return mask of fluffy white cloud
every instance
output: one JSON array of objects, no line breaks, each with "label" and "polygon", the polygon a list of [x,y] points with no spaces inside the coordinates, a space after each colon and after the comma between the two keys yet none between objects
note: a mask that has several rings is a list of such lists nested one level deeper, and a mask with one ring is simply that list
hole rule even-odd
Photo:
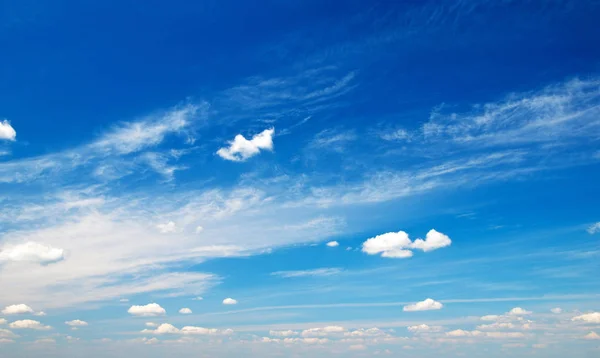
[{"label": "fluffy white cloud", "polygon": [[236,300],[232,298],[227,298],[223,300],[222,304],[227,305],[234,305],[238,303],[237,300]]},{"label": "fluffy white cloud", "polygon": [[272,336],[277,337],[286,337],[298,335],[298,332],[290,330],[288,330],[276,331],[272,330],[268,333]]},{"label": "fluffy white cloud", "polygon": [[590,313],[577,316],[571,319],[574,321],[581,321],[587,323],[589,323],[600,324],[600,312],[594,312]]},{"label": "fluffy white cloud", "polygon": [[16,138],[16,132],[8,120],[2,120],[4,121],[0,121],[0,140],[5,140],[14,141]]},{"label": "fluffy white cloud", "polygon": [[494,322],[496,323],[481,325],[477,326],[477,329],[482,331],[491,330],[513,329],[515,328],[515,324],[508,322]]},{"label": "fluffy white cloud", "polygon": [[593,331],[592,331],[583,337],[585,338],[583,339],[592,340],[600,340],[600,335]]},{"label": "fluffy white cloud", "polygon": [[230,335],[234,332],[230,329],[223,330],[192,326],[186,326],[180,329],[179,329],[172,325],[167,323],[159,325],[155,330],[144,329],[142,333],[159,335],[166,334],[193,335]]},{"label": "fluffy white cloud", "polygon": [[528,315],[532,313],[531,311],[528,311],[520,307],[516,307],[509,311],[507,315],[514,316]]},{"label": "fluffy white cloud", "polygon": [[31,313],[33,313],[34,312],[32,308],[25,304],[15,304],[17,305],[12,305],[5,307],[2,311],[3,314],[8,315]]},{"label": "fluffy white cloud", "polygon": [[192,314],[192,310],[189,308],[181,308],[179,311],[180,314]]},{"label": "fluffy white cloud", "polygon": [[427,234],[425,240],[421,239],[415,240],[412,246],[413,248],[422,250],[426,252],[449,246],[451,245],[452,241],[448,236],[433,229],[431,229]]},{"label": "fluffy white cloud", "polygon": [[593,234],[598,233],[600,232],[600,222],[598,222],[596,223],[591,225],[587,230],[589,234]]},{"label": "fluffy white cloud", "polygon": [[156,226],[159,231],[164,234],[169,233],[173,233],[177,231],[177,227],[176,225],[173,221],[169,221],[169,222],[161,224],[159,224]]},{"label": "fluffy white cloud", "polygon": [[453,337],[474,337],[483,336],[484,334],[483,332],[477,331],[467,331],[459,329],[458,329],[446,333],[446,336]]},{"label": "fluffy white cloud", "polygon": [[192,300],[199,301],[203,300],[203,297],[199,296],[192,298]]},{"label": "fluffy white cloud", "polygon": [[274,133],[274,128],[264,130],[264,131],[252,137],[252,140],[247,140],[243,135],[239,134],[235,136],[234,140],[230,142],[228,147],[221,148],[216,152],[221,158],[232,161],[244,161],[260,153],[261,150],[273,150],[273,142],[272,138]]},{"label": "fluffy white cloud", "polygon": [[129,308],[128,313],[135,316],[145,316],[147,317],[152,316],[156,316],[165,315],[166,313],[165,309],[160,306],[159,304],[155,303],[151,303],[143,306],[139,305],[134,305]]},{"label": "fluffy white cloud", "polygon": [[348,332],[344,332],[344,336],[349,337],[376,337],[385,336],[386,334],[385,332],[378,328],[374,327],[373,328],[365,329],[363,328]]},{"label": "fluffy white cloud", "polygon": [[148,327],[158,327],[158,324],[153,322],[147,322],[144,324]]},{"label": "fluffy white cloud", "polygon": [[502,317],[498,315],[485,315],[487,316],[482,316],[480,319],[483,321],[495,321]]},{"label": "fluffy white cloud", "polygon": [[555,307],[557,308],[552,308],[550,311],[555,314],[559,314],[562,313],[563,310],[561,308]]},{"label": "fluffy white cloud", "polygon": [[415,333],[430,332],[438,332],[442,330],[442,326],[430,326],[426,324],[422,324],[418,325],[408,326],[407,329],[411,332]]},{"label": "fluffy white cloud", "polygon": [[35,316],[39,316],[41,317],[46,316],[46,313],[44,311],[40,311],[33,314]]},{"label": "fluffy white cloud", "polygon": [[411,312],[412,311],[417,311],[438,310],[444,307],[441,303],[434,300],[430,298],[428,298],[423,301],[414,304],[408,305],[403,307],[403,311]]},{"label": "fluffy white cloud", "polygon": [[524,338],[525,336],[523,333],[519,332],[486,332],[485,335],[490,338],[504,339],[509,338]]},{"label": "fluffy white cloud", "polygon": [[15,329],[22,329],[43,330],[47,330],[51,329],[51,327],[46,325],[44,325],[38,321],[25,319],[27,320],[21,320],[13,322],[9,324],[9,327]]},{"label": "fluffy white cloud", "polygon": [[336,241],[331,241],[327,243],[326,246],[331,247],[335,247],[339,246],[339,243]]},{"label": "fluffy white cloud", "polygon": [[313,337],[326,336],[330,334],[340,334],[346,331],[347,330],[343,327],[339,326],[325,326],[327,327],[313,328],[307,329],[303,331],[302,331],[301,335],[304,337]]},{"label": "fluffy white cloud", "polygon": [[55,248],[51,246],[33,242],[26,242],[26,243],[14,245],[7,245],[0,250],[0,262],[4,261],[27,262],[34,262],[43,264],[47,264],[60,261],[64,259],[64,250],[59,248]]},{"label": "fluffy white cloud", "polygon": [[77,327],[88,326],[88,323],[84,321],[80,320],[73,320],[71,321],[66,321],[65,324],[72,327]]},{"label": "fluffy white cloud", "polygon": [[370,255],[381,254],[382,257],[393,258],[409,258],[413,256],[412,249],[418,249],[426,252],[449,246],[451,245],[451,241],[448,236],[433,229],[427,233],[425,240],[419,239],[412,242],[406,232],[402,231],[385,233],[366,240],[362,246],[362,251]]}]

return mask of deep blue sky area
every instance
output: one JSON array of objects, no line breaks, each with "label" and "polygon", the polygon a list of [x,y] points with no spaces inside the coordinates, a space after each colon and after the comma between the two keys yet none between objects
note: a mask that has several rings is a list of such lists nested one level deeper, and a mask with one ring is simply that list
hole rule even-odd
[{"label": "deep blue sky area", "polygon": [[594,357],[600,354],[600,212],[597,199],[600,195],[600,1],[541,1],[322,1],[119,1],[0,1],[0,351],[3,358],[52,357],[324,357],[410,356],[415,357]]}]

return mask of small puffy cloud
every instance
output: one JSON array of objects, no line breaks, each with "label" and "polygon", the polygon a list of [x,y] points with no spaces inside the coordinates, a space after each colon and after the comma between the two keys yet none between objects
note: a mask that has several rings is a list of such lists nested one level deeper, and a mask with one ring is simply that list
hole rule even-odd
[{"label": "small puffy cloud", "polygon": [[38,321],[25,319],[27,320],[21,320],[13,322],[9,324],[9,327],[15,329],[22,329],[43,330],[48,330],[52,328],[49,326],[44,325]]},{"label": "small puffy cloud", "polygon": [[123,298],[119,300],[119,302],[124,303],[130,302],[129,301],[129,299]]},{"label": "small puffy cloud", "polygon": [[203,297],[199,296],[195,297],[191,299],[195,301],[199,301],[203,300]]},{"label": "small puffy cloud", "polygon": [[483,331],[491,330],[491,331],[495,330],[510,329],[514,329],[515,325],[513,323],[507,322],[494,322],[496,323],[481,325],[477,326],[477,329]]},{"label": "small puffy cloud", "polygon": [[600,233],[600,222],[596,222],[598,223],[593,224],[589,227],[588,227],[587,231],[589,234],[593,234]]},{"label": "small puffy cloud", "polygon": [[155,303],[151,303],[143,306],[139,305],[134,305],[129,308],[128,313],[135,316],[145,316],[145,317],[165,315],[166,313],[165,309],[160,306],[159,304]]},{"label": "small puffy cloud", "polygon": [[600,312],[593,312],[591,313],[585,314],[577,316],[573,318],[572,317],[572,321],[581,321],[587,323],[589,323],[600,324]]},{"label": "small puffy cloud", "polygon": [[434,300],[430,298],[428,298],[423,301],[414,304],[408,305],[403,307],[403,311],[411,312],[414,311],[438,310],[444,307],[441,303]]},{"label": "small puffy cloud", "polygon": [[146,329],[142,331],[142,333],[159,335],[166,334],[191,335],[229,335],[233,333],[232,329],[228,329],[222,330],[191,326],[187,326],[179,329],[172,325],[167,323],[159,325],[156,329],[152,330]]},{"label": "small puffy cloud", "polygon": [[593,331],[591,331],[586,335],[582,338],[589,340],[600,340],[600,335]]},{"label": "small puffy cloud", "polygon": [[153,322],[147,322],[144,324],[148,327],[158,327],[158,324]]},{"label": "small puffy cloud", "polygon": [[365,350],[368,348],[365,345],[361,344],[356,344],[358,345],[353,345],[349,346],[349,349],[352,350]]},{"label": "small puffy cloud", "polygon": [[287,330],[277,331],[272,330],[269,332],[270,336],[279,337],[288,337],[298,335],[298,332],[290,330]]},{"label": "small puffy cloud", "polygon": [[4,261],[25,262],[33,262],[43,264],[47,264],[57,262],[64,259],[64,250],[59,248],[55,248],[51,246],[33,242],[26,242],[26,243],[15,245],[7,245],[0,250],[0,262]]},{"label": "small puffy cloud", "polygon": [[330,334],[340,334],[346,331],[347,330],[343,327],[339,326],[325,326],[327,327],[316,328],[312,328],[302,331],[301,335],[304,337],[313,337],[326,336]]},{"label": "small puffy cloud", "polygon": [[487,316],[482,316],[480,319],[483,321],[495,321],[501,318],[501,316],[497,315],[485,315]]},{"label": "small puffy cloud", "polygon": [[80,320],[76,319],[78,320],[66,321],[65,324],[72,327],[79,327],[88,326],[88,323],[84,321]]},{"label": "small puffy cloud", "polygon": [[386,334],[385,332],[378,328],[374,327],[373,328],[365,329],[363,328],[348,332],[344,332],[344,336],[349,337],[376,337],[385,336]]},{"label": "small puffy cloud", "polygon": [[557,307],[558,308],[552,308],[550,311],[555,314],[559,314],[563,312],[563,310],[562,309]]},{"label": "small puffy cloud", "polygon": [[33,314],[35,316],[39,316],[41,317],[46,316],[46,313],[44,311],[40,311]]},{"label": "small puffy cloud", "polygon": [[192,310],[189,308],[181,308],[179,311],[180,314],[192,314]]},{"label": "small puffy cloud", "polygon": [[407,326],[408,331],[415,333],[432,332],[438,332],[442,330],[442,326],[430,326],[426,324],[423,324],[419,325]]},{"label": "small puffy cloud", "polygon": [[237,300],[236,300],[232,298],[227,298],[223,300],[222,304],[227,305],[236,305],[238,303]]},{"label": "small puffy cloud", "polygon": [[415,240],[412,246],[413,248],[422,250],[422,251],[426,252],[449,246],[451,245],[452,241],[448,236],[433,229],[427,233],[425,240],[421,239]]},{"label": "small puffy cloud", "polygon": [[485,335],[490,338],[504,339],[517,338],[524,338],[525,336],[523,333],[519,332],[486,332]]},{"label": "small puffy cloud", "polygon": [[382,257],[393,258],[409,258],[413,256],[413,252],[410,250],[417,249],[426,252],[449,246],[451,245],[451,241],[448,236],[433,229],[427,233],[425,240],[419,239],[412,242],[406,232],[402,231],[385,233],[366,240],[362,246],[362,251],[370,255],[381,254]]},{"label": "small puffy cloud", "polygon": [[248,140],[241,134],[236,135],[233,141],[230,141],[228,147],[224,147],[219,149],[216,154],[226,160],[239,162],[244,161],[258,154],[263,150],[273,150],[273,142],[272,138],[274,133],[274,128],[264,130],[264,131],[252,137],[252,139]]},{"label": "small puffy cloud", "polygon": [[451,337],[476,337],[484,335],[484,333],[479,331],[467,331],[459,329],[458,329],[446,333],[446,336]]},{"label": "small puffy cloud", "polygon": [[528,311],[520,307],[516,307],[509,311],[507,315],[514,316],[528,315],[532,313],[531,311]]},{"label": "small puffy cloud", "polygon": [[14,141],[16,138],[16,132],[14,128],[13,128],[8,120],[4,120],[0,121],[0,140],[5,140]]},{"label": "small puffy cloud", "polygon": [[17,305],[12,305],[5,307],[2,311],[3,314],[7,315],[24,314],[28,313],[32,314],[34,312],[32,308],[25,304],[15,304]]},{"label": "small puffy cloud", "polygon": [[156,225],[156,226],[160,233],[166,234],[167,233],[173,233],[177,231],[177,227],[175,223],[173,221],[169,221],[169,222],[161,224]]},{"label": "small puffy cloud", "polygon": [[336,241],[331,241],[327,243],[326,246],[331,247],[335,247],[339,246],[339,243]]}]

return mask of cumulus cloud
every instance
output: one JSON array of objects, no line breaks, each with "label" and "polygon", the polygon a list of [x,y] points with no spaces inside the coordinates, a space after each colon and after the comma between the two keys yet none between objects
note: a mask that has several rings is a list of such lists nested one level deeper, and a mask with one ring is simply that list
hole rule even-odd
[{"label": "cumulus cloud", "polygon": [[402,231],[385,233],[368,239],[362,244],[362,251],[370,255],[381,254],[382,257],[393,258],[408,258],[413,256],[412,249],[418,249],[427,252],[452,245],[449,236],[432,229],[427,234],[425,239],[418,239],[412,242],[406,232]]},{"label": "cumulus cloud", "polygon": [[555,314],[559,314],[562,313],[563,310],[561,308],[555,307],[557,308],[552,308],[550,311]]},{"label": "cumulus cloud", "polygon": [[41,317],[46,316],[46,313],[44,311],[40,311],[33,314],[35,316],[39,316]]},{"label": "cumulus cloud", "polygon": [[7,315],[24,314],[28,313],[32,314],[34,312],[32,308],[25,304],[16,304],[14,305],[6,306],[2,311],[3,314]]},{"label": "cumulus cloud", "polygon": [[487,316],[482,316],[480,319],[483,321],[495,321],[502,317],[498,315],[485,315]]},{"label": "cumulus cloud", "polygon": [[14,141],[16,138],[16,132],[14,128],[13,128],[8,120],[4,120],[0,121],[0,140],[5,140]]},{"label": "cumulus cloud", "polygon": [[66,321],[65,324],[72,327],[79,327],[88,326],[88,323],[84,321],[80,320],[76,319],[78,320]]},{"label": "cumulus cloud", "polygon": [[252,139],[248,140],[241,134],[236,135],[233,141],[229,141],[229,146],[221,148],[217,151],[217,155],[226,160],[235,161],[239,162],[244,161],[260,153],[261,150],[273,150],[273,142],[272,138],[274,133],[274,128],[268,129],[252,137]]},{"label": "cumulus cloud", "polygon": [[238,303],[237,300],[236,300],[232,298],[227,298],[223,300],[222,304],[227,305],[236,305]]},{"label": "cumulus cloud", "polygon": [[446,336],[453,337],[475,337],[484,335],[484,333],[479,331],[466,331],[461,329],[457,329],[446,333]]},{"label": "cumulus cloud", "polygon": [[514,316],[528,315],[532,313],[531,311],[528,311],[520,307],[516,307],[509,311],[507,315]]},{"label": "cumulus cloud", "polygon": [[0,325],[2,325],[7,324],[7,320],[2,318],[0,318]]},{"label": "cumulus cloud", "polygon": [[590,331],[586,336],[585,334],[584,339],[591,340],[600,340],[600,335],[593,331]]},{"label": "cumulus cloud", "polygon": [[589,323],[600,324],[600,312],[594,312],[590,313],[577,316],[572,318],[572,321],[581,321],[587,323]]},{"label": "cumulus cloud", "polygon": [[298,335],[299,333],[295,331],[289,330],[287,330],[277,331],[272,330],[268,333],[272,336],[277,337],[288,337]]},{"label": "cumulus cloud", "polygon": [[144,324],[148,327],[158,327],[158,324],[153,322],[147,322]]},{"label": "cumulus cloud", "polygon": [[598,222],[596,223],[591,225],[587,230],[588,233],[591,234],[595,234],[600,232],[600,222]]},{"label": "cumulus cloud", "polygon": [[335,247],[339,246],[339,243],[336,241],[331,241],[327,243],[326,246],[331,247]]},{"label": "cumulus cloud", "polygon": [[155,330],[144,329],[141,333],[158,335],[167,334],[190,335],[229,335],[233,334],[233,330],[229,329],[222,330],[218,329],[211,329],[202,327],[190,326],[186,326],[180,329],[179,329],[172,325],[167,323],[159,325]]},{"label": "cumulus cloud", "polygon": [[192,310],[189,308],[181,308],[179,311],[180,314],[192,314]]},{"label": "cumulus cloud", "polygon": [[43,264],[47,264],[60,261],[64,259],[64,250],[59,248],[55,248],[51,246],[33,242],[26,242],[26,243],[14,245],[7,245],[0,250],[0,262],[4,261],[25,262],[33,262]]},{"label": "cumulus cloud", "polygon": [[349,337],[374,337],[385,336],[386,334],[385,332],[378,328],[374,327],[373,328],[365,329],[363,328],[352,331],[346,332],[345,331],[344,336]]},{"label": "cumulus cloud", "polygon": [[438,310],[444,307],[441,303],[434,300],[430,298],[428,298],[423,301],[414,304],[408,305],[403,307],[403,311],[411,312],[412,311],[417,311]]},{"label": "cumulus cloud", "polygon": [[177,227],[175,223],[172,221],[170,221],[166,223],[159,224],[156,226],[159,231],[164,234],[169,233],[173,233],[177,231]]},{"label": "cumulus cloud", "polygon": [[313,328],[307,329],[303,331],[302,331],[301,335],[304,337],[313,337],[326,336],[330,334],[340,334],[346,331],[347,330],[343,327],[339,326],[325,326],[327,327]]},{"label": "cumulus cloud", "polygon": [[491,330],[513,329],[516,328],[514,324],[510,322],[509,322],[494,322],[496,323],[481,325],[477,326],[477,329],[482,331]]},{"label": "cumulus cloud", "polygon": [[442,330],[442,326],[430,326],[426,324],[421,324],[419,325],[407,326],[408,331],[415,333],[430,332],[438,332]]},{"label": "cumulus cloud", "polygon": [[155,303],[151,303],[143,306],[139,305],[134,305],[129,308],[128,313],[135,316],[145,316],[145,317],[165,315],[166,313],[165,309],[160,306],[159,304]]},{"label": "cumulus cloud", "polygon": [[192,300],[199,301],[203,300],[203,297],[199,296],[192,298]]},{"label": "cumulus cloud", "polygon": [[44,325],[38,321],[26,319],[27,320],[21,320],[13,322],[9,324],[9,327],[15,329],[22,329],[43,330],[47,330],[51,329],[51,327],[46,325]]}]

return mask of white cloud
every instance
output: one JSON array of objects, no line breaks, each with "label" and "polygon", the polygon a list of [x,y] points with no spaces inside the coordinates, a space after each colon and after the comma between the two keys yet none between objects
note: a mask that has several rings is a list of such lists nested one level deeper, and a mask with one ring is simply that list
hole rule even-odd
[{"label": "white cloud", "polygon": [[573,318],[572,317],[572,321],[581,321],[587,323],[589,323],[600,324],[600,312],[593,312],[591,313],[585,314],[577,316]]},{"label": "white cloud", "polygon": [[487,316],[482,316],[480,319],[483,321],[495,321],[502,317],[498,315],[485,315]]},{"label": "white cloud", "polygon": [[533,312],[529,311],[528,311],[520,307],[514,307],[510,312],[509,310],[508,315],[513,316],[529,315]]},{"label": "white cloud", "polygon": [[88,323],[84,321],[80,320],[73,320],[71,321],[66,321],[65,324],[72,327],[79,327],[88,326]]},{"label": "white cloud", "polygon": [[394,258],[409,258],[413,256],[412,249],[418,249],[426,252],[449,246],[451,243],[450,237],[433,229],[427,233],[425,240],[419,239],[412,242],[406,232],[402,231],[385,233],[366,240],[362,246],[362,251],[368,254],[373,255],[381,253],[381,257]]},{"label": "white cloud", "polygon": [[195,229],[195,233],[197,233],[197,234],[202,232],[203,230],[204,232],[204,228],[201,226],[197,226]]},{"label": "white cloud", "polygon": [[2,318],[0,318],[0,325],[2,325],[7,324],[7,320]]},{"label": "white cloud", "polygon": [[34,312],[32,308],[25,304],[15,304],[17,305],[12,305],[5,307],[2,311],[2,313],[6,315],[23,314],[28,313],[32,314]]},{"label": "white cloud", "polygon": [[34,242],[26,242],[26,243],[14,245],[5,245],[0,251],[0,262],[4,261],[23,262],[21,261],[30,262],[34,262],[43,264],[47,264],[60,261],[64,259],[64,250],[47,245]]},{"label": "white cloud", "polygon": [[359,345],[350,345],[349,348],[351,350],[366,350],[367,348],[366,346],[362,344],[357,344]]},{"label": "white cloud", "polygon": [[123,298],[119,300],[119,302],[124,303],[130,302],[129,301],[129,299],[125,298]]},{"label": "white cloud", "polygon": [[44,311],[41,311],[37,312],[32,315],[37,316],[38,316],[42,317],[47,315]]},{"label": "white cloud", "polygon": [[446,336],[453,337],[475,337],[484,335],[484,333],[479,331],[467,331],[459,329],[458,329],[446,333]]},{"label": "white cloud", "polygon": [[347,330],[343,327],[339,326],[325,326],[327,327],[312,328],[302,331],[301,335],[304,337],[317,337],[326,336],[332,334],[340,334],[346,331]]},{"label": "white cloud", "polygon": [[47,330],[51,329],[51,327],[46,325],[44,325],[38,321],[26,319],[27,320],[21,320],[13,322],[9,324],[9,327],[15,329],[22,329],[43,330]]},{"label": "white cloud", "polygon": [[203,300],[203,297],[199,296],[195,297],[191,299],[195,301],[199,301]]},{"label": "white cloud", "polygon": [[222,304],[227,305],[236,305],[238,303],[237,300],[231,298],[227,298],[223,300]]},{"label": "white cloud", "polygon": [[181,308],[179,311],[180,314],[192,314],[192,310],[189,308]]},{"label": "white cloud", "polygon": [[425,240],[419,239],[415,240],[411,247],[422,250],[426,252],[449,246],[451,245],[452,241],[448,236],[433,229],[427,233]]},{"label": "white cloud", "polygon": [[562,313],[563,310],[561,308],[555,307],[557,308],[552,308],[550,311],[555,314],[559,314]]},{"label": "white cloud", "polygon": [[135,316],[145,316],[145,317],[166,315],[166,310],[159,305],[160,304],[155,303],[151,303],[143,306],[139,305],[134,305],[129,308],[128,313]]},{"label": "white cloud", "polygon": [[158,327],[158,324],[153,322],[147,322],[144,324],[148,327]]},{"label": "white cloud", "polygon": [[200,327],[192,326],[186,326],[180,329],[179,329],[172,325],[167,323],[159,325],[155,330],[144,329],[141,333],[158,335],[167,334],[190,335],[230,335],[234,332],[230,329],[221,330],[219,329],[212,329]]},{"label": "white cloud", "polygon": [[591,331],[586,335],[582,338],[589,340],[600,340],[600,335],[593,331]]},{"label": "white cloud", "polygon": [[490,338],[504,339],[511,338],[524,338],[525,336],[523,333],[519,332],[486,332],[485,335]]},{"label": "white cloud", "polygon": [[481,325],[477,326],[477,330],[483,331],[490,330],[515,329],[515,325],[513,323],[507,322],[494,322],[496,323]]},{"label": "white cloud", "polygon": [[430,298],[428,298],[423,301],[415,303],[410,305],[404,306],[403,310],[408,312],[417,311],[438,310],[443,308],[443,305],[441,303],[434,300]]},{"label": "white cloud", "polygon": [[327,242],[326,246],[331,247],[335,247],[339,246],[339,243],[336,241],[329,241],[331,242]]},{"label": "white cloud", "polygon": [[272,272],[271,275],[286,278],[304,277],[311,276],[330,276],[339,274],[343,271],[338,268],[320,268],[318,269],[307,270],[293,271],[282,271]]},{"label": "white cloud", "polygon": [[216,152],[221,158],[232,161],[244,161],[260,153],[261,150],[273,150],[273,142],[272,138],[274,133],[274,128],[270,129],[267,129],[260,133],[253,136],[251,140],[247,140],[243,135],[239,134],[235,136],[234,140],[230,142],[228,147],[221,148]]},{"label": "white cloud", "polygon": [[0,338],[18,338],[19,336],[15,334],[11,331],[6,329],[0,329]]},{"label": "white cloud", "polygon": [[589,227],[588,227],[587,231],[589,234],[593,234],[598,233],[600,232],[600,222],[598,222],[593,224]]},{"label": "white cloud", "polygon": [[14,141],[16,138],[16,132],[8,120],[4,120],[0,121],[0,140],[5,140]]},{"label": "white cloud", "polygon": [[272,330],[268,333],[272,336],[277,337],[288,337],[298,335],[299,333],[295,331],[290,330],[276,331]]},{"label": "white cloud", "polygon": [[385,332],[380,329],[376,327],[371,328],[367,329],[362,328],[344,333],[344,336],[349,337],[379,337],[384,336],[387,334]]},{"label": "white cloud", "polygon": [[438,332],[444,329],[440,326],[430,326],[426,324],[421,324],[419,325],[408,326],[407,329],[411,332],[415,333],[430,332]]},{"label": "white cloud", "polygon": [[164,234],[169,233],[173,233],[177,231],[178,230],[176,225],[173,221],[169,221],[169,222],[161,224],[156,225],[157,229],[162,233]]}]

